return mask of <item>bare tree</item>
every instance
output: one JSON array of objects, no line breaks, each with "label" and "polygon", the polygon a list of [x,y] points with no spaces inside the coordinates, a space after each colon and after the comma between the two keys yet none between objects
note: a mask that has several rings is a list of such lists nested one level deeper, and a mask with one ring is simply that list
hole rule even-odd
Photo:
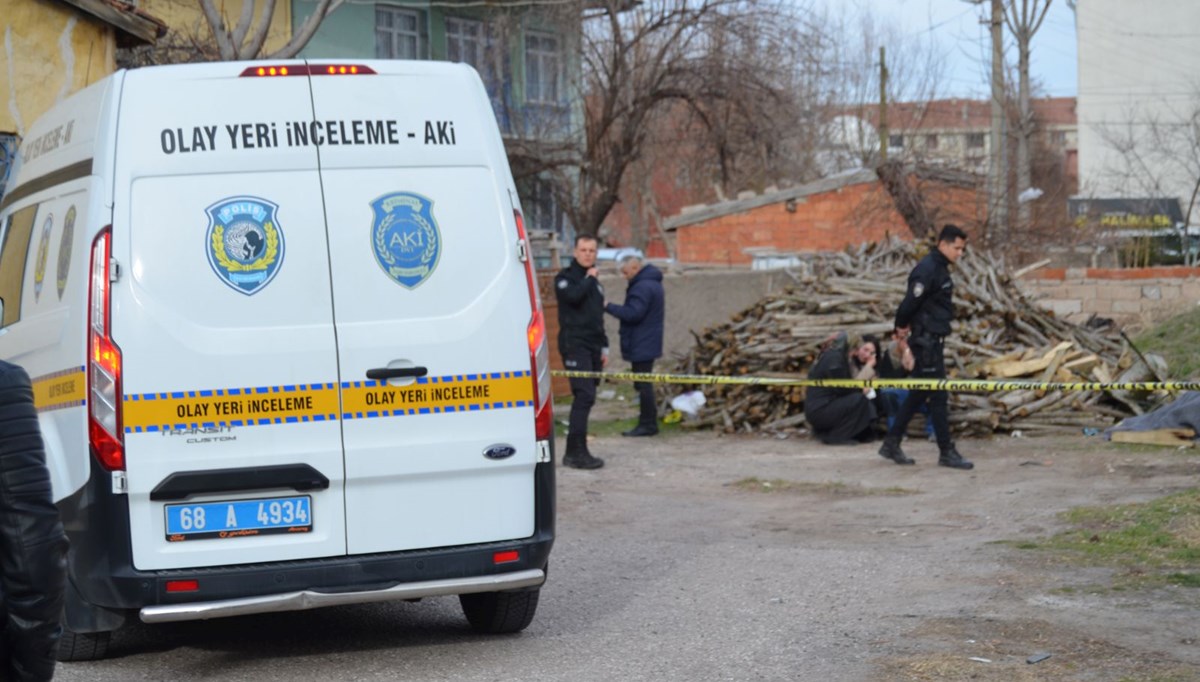
[{"label": "bare tree", "polygon": [[[703,134],[703,141],[725,151],[722,174],[732,183],[747,156],[777,157],[772,137],[764,131],[780,118],[765,112],[781,100],[784,90],[773,72],[748,66],[740,56],[763,51],[786,42],[792,6],[767,0],[649,0],[632,7],[623,0],[604,0],[588,3],[601,9],[583,21],[582,64],[583,149],[539,139],[526,144],[528,155],[519,154],[513,168],[550,174],[563,208],[578,231],[598,233],[613,207],[621,200],[622,184],[629,169],[653,147],[655,132],[674,125]],[[735,140],[759,145],[754,153],[744,153]],[[646,239],[645,225],[637,239]]]},{"label": "bare tree", "polygon": [[[1018,51],[1018,115],[1016,123],[1017,147],[1016,171],[1018,194],[1030,188],[1031,168],[1030,146],[1034,130],[1034,117],[1031,109],[1030,64],[1031,41],[1039,29],[1053,0],[1007,0],[1004,6],[1004,20],[1016,40]],[[1018,227],[1021,232],[1027,229],[1030,221],[1030,208],[1027,202],[1018,202]]]},{"label": "bare tree", "polygon": [[[946,57],[937,48],[931,35],[907,35],[892,24],[879,24],[875,16],[868,12],[850,13],[844,9],[841,14],[825,16],[820,23],[826,27],[817,63],[826,66],[822,76],[823,90],[826,94],[822,117],[824,126],[820,138],[826,141],[822,171],[836,171],[851,167],[872,166],[880,161],[879,119],[880,113],[880,47],[886,47],[888,76],[885,91],[888,102],[920,103],[935,100],[946,72]],[[903,127],[918,126],[922,120],[919,116],[898,122]],[[897,120],[888,123],[895,128]]]},{"label": "bare tree", "polygon": [[265,54],[264,50],[276,7],[276,0],[243,0],[240,14],[236,23],[231,28],[224,14],[224,5],[214,0],[198,0],[201,21],[192,26],[176,27],[154,46],[146,46],[123,51],[118,60],[122,66],[208,61],[228,61],[262,59],[285,59],[293,57],[308,44],[324,19],[343,4],[346,0],[316,0],[316,7],[282,47]]}]

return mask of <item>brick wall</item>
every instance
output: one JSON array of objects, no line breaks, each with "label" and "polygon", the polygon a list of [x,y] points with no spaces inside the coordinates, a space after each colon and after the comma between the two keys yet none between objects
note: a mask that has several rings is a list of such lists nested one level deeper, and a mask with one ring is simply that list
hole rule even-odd
[{"label": "brick wall", "polygon": [[782,202],[768,205],[690,225],[680,226],[676,231],[677,258],[681,263],[745,265],[753,260],[744,250],[754,247],[770,247],[782,252],[838,251],[850,245],[882,240],[891,235],[910,238],[911,233],[880,184],[875,182],[847,186],[831,191],[807,196],[796,201],[793,212]]},{"label": "brick wall", "polygon": [[1154,321],[1197,305],[1200,301],[1200,268],[1178,267],[1151,267],[1115,269],[1091,268],[1044,268],[1028,274],[1022,280],[1022,287],[1036,296],[1039,304],[1072,321],[1082,321],[1093,315],[1110,318],[1124,324]]}]

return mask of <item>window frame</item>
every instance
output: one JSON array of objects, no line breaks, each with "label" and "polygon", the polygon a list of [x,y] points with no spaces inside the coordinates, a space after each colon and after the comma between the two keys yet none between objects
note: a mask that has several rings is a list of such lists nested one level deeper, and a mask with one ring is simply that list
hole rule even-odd
[{"label": "window frame", "polygon": [[[403,59],[424,60],[428,59],[428,35],[425,12],[419,9],[383,4],[376,4],[374,29],[376,45],[375,56],[381,59]],[[410,56],[399,54],[398,41],[401,37],[412,37],[415,41],[414,54]],[[397,30],[395,20],[399,17],[413,18],[414,27],[412,31]],[[381,16],[389,16],[391,24],[383,27],[380,20]],[[387,42],[387,54],[381,54],[384,52],[382,42],[386,36]]]},{"label": "window frame", "polygon": [[[33,204],[26,207],[13,211],[6,216],[0,235],[0,296],[4,301],[3,319],[0,319],[0,329],[20,321],[30,252],[39,216],[40,204]],[[16,237],[24,242],[10,242],[14,233],[14,223],[20,231]],[[9,293],[16,294],[10,298]],[[10,292],[10,286],[15,290]]]},{"label": "window frame", "polygon": [[[525,101],[530,104],[546,106],[561,106],[563,103],[564,55],[562,36],[547,31],[529,30],[525,34],[523,44],[523,52],[525,63]],[[530,46],[530,41],[553,41],[554,50],[547,50],[537,45]],[[543,91],[552,87],[554,91],[547,97]],[[545,69],[548,64],[553,69]],[[531,87],[535,82],[536,75],[536,87]],[[546,71],[553,71],[548,76]]]}]

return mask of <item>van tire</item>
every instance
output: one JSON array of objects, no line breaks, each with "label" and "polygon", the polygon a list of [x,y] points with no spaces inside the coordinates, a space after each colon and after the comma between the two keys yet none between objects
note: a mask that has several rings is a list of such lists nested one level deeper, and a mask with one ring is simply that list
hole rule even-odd
[{"label": "van tire", "polygon": [[540,592],[540,588],[511,592],[490,592],[458,595],[464,613],[473,629],[478,632],[490,634],[503,634],[520,632],[530,624],[536,612]]},{"label": "van tire", "polygon": [[91,633],[75,632],[64,627],[57,652],[57,660],[61,662],[86,661],[103,659],[107,656],[111,640],[112,632],[97,632]]}]

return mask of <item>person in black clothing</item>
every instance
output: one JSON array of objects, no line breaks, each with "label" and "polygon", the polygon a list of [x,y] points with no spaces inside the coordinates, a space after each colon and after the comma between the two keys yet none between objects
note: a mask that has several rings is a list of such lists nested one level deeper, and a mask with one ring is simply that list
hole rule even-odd
[{"label": "person in black clothing", "polygon": [[[608,362],[608,344],[603,322],[604,304],[604,291],[599,279],[596,264],[598,241],[594,236],[580,235],[576,238],[572,262],[555,276],[555,290],[558,303],[559,328],[558,345],[565,369],[579,371],[601,371]],[[565,466],[583,469],[596,469],[603,466],[603,460],[592,455],[587,446],[588,419],[596,398],[598,379],[571,378],[569,381],[573,397],[569,420],[566,451],[563,460]]]},{"label": "person in black clothing", "polygon": [[53,497],[30,379],[21,367],[0,361],[0,620],[0,680],[22,682],[51,680],[54,672],[57,648],[61,637],[68,544]]},{"label": "person in black clothing", "polygon": [[[663,275],[655,266],[644,263],[641,253],[631,249],[618,258],[621,274],[629,281],[624,305],[606,302],[604,310],[620,320],[620,346],[623,359],[631,363],[633,372],[648,373],[652,371],[654,360],[662,356],[664,327],[665,297],[662,283]],[[621,434],[628,437],[654,436],[658,433],[656,402],[653,386],[650,382],[635,382],[634,386],[639,395],[639,419],[636,427]]]},{"label": "person in black clothing", "polygon": [[[869,442],[873,439],[872,425],[877,415],[873,390],[864,388],[839,388],[812,386],[806,390],[804,406],[805,417],[814,434],[825,444],[833,445]],[[808,374],[809,379],[869,379],[875,376],[876,344],[870,341],[852,342],[843,331],[828,341]]]},{"label": "person in black clothing", "polygon": [[[898,337],[907,340],[912,349],[915,363],[913,378],[945,379],[946,375],[944,356],[944,339],[950,333],[953,316],[953,282],[948,267],[959,259],[965,250],[967,234],[957,226],[947,224],[940,232],[936,250],[924,257],[910,273],[906,294],[896,313],[895,328]],[[902,451],[900,443],[910,421],[919,407],[928,401],[930,412],[939,449],[938,465],[961,469],[971,469],[974,465],[960,455],[951,439],[948,418],[948,393],[944,391],[912,390],[902,404],[899,413],[889,430],[878,454],[899,464],[914,464],[913,460]]]}]

